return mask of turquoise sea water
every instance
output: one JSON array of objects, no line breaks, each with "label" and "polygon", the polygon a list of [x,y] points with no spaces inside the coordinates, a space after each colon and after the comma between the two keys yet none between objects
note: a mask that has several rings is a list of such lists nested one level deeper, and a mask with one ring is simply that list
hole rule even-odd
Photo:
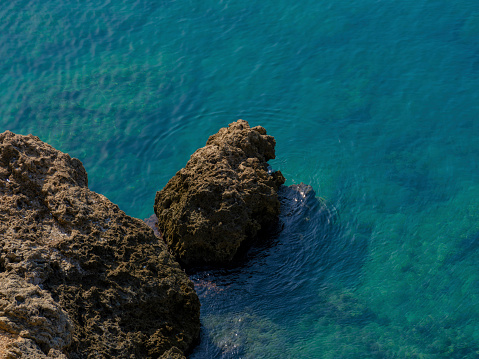
[{"label": "turquoise sea water", "polygon": [[251,2],[232,0],[116,0],[9,0],[0,4],[0,132],[32,133],[57,148],[81,160],[89,173],[89,188],[108,197],[129,215],[144,219],[152,214],[155,193],[185,164],[191,154],[219,129],[240,118],[264,127],[277,139],[277,159],[270,164],[283,172],[288,184],[304,182],[313,186],[322,203],[310,199],[286,205],[282,217],[284,228],[277,238],[253,249],[244,264],[234,269],[196,273],[193,278],[202,302],[202,341],[190,358],[479,358],[479,79],[479,3],[475,0],[336,0]]}]

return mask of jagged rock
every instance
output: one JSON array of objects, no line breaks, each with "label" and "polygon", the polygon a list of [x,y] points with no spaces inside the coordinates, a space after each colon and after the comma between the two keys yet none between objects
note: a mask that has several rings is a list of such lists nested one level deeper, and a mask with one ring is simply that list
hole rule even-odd
[{"label": "jagged rock", "polygon": [[29,283],[25,280],[14,273],[4,272],[0,274],[0,329],[6,332],[18,335],[22,337],[31,339],[41,348],[46,352],[52,349],[61,349],[69,345],[71,341],[72,329],[72,324],[68,315],[52,298],[50,294],[36,285]]},{"label": "jagged rock", "polygon": [[129,217],[105,197],[89,190],[86,171],[80,161],[69,156],[40,141],[37,137],[16,135],[8,131],[0,136],[0,330],[18,335],[18,340],[7,345],[11,358],[21,355],[30,358],[58,357],[64,352],[70,359],[83,358],[158,358],[174,347],[183,352],[188,351],[199,337],[199,301],[191,282],[170,254],[166,247],[142,221]]},{"label": "jagged rock", "polygon": [[51,348],[47,354],[41,351],[39,347],[34,340],[26,338],[20,337],[15,341],[7,346],[5,354],[5,359],[18,359],[22,358],[35,359],[68,359],[68,357],[60,351],[56,349]]},{"label": "jagged rock", "polygon": [[273,137],[266,134],[266,130],[259,126],[251,128],[245,120],[238,120],[209,138],[205,147],[198,149],[192,156],[184,168],[180,170],[156,196],[154,209],[158,219],[158,225],[168,245],[179,261],[186,266],[213,264],[223,264],[231,261],[242,247],[253,240],[260,229],[276,221],[280,210],[280,204],[277,194],[278,187],[285,182],[280,171],[271,173],[268,169],[267,161],[275,158],[275,141]]},{"label": "jagged rock", "polygon": [[166,352],[162,355],[161,359],[185,359],[185,357],[181,351],[177,348],[176,347],[172,347],[171,349]]}]

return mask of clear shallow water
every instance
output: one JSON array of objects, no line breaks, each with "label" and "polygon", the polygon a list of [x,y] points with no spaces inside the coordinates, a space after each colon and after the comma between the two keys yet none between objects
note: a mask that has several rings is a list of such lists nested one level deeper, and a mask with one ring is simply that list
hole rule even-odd
[{"label": "clear shallow water", "polygon": [[308,183],[338,216],[328,225],[319,204],[299,202],[285,222],[285,230],[273,241],[253,250],[242,268],[198,273],[193,277],[202,301],[202,342],[191,358],[475,358],[479,356],[479,211],[479,140],[479,5],[474,0],[442,1],[264,1],[253,5],[240,1],[161,1],[145,0],[101,1],[11,1],[0,6],[0,129],[24,134],[33,133],[55,147],[82,160],[88,172],[90,188],[105,195],[133,217],[145,218],[153,213],[154,195],[216,130],[239,118],[264,127],[277,139],[277,158],[271,164],[282,171],[289,183]]}]

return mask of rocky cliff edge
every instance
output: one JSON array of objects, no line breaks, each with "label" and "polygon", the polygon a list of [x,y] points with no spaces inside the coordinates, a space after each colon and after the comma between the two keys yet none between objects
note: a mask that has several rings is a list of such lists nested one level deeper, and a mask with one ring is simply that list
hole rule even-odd
[{"label": "rocky cliff edge", "polygon": [[32,135],[20,136],[8,131],[0,135],[0,346],[6,358],[181,358],[192,346],[199,337],[199,301],[191,282],[168,252],[166,247],[142,221],[127,216],[105,197],[88,189],[87,174],[80,161],[51,147]]}]

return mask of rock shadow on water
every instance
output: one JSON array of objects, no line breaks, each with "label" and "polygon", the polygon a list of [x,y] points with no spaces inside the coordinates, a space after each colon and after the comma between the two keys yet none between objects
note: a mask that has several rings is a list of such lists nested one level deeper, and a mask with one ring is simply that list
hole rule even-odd
[{"label": "rock shadow on water", "polygon": [[[260,233],[261,239],[257,241],[246,251],[226,268],[201,268],[189,273],[202,304],[202,321],[201,342],[189,358],[231,358],[240,353],[242,357],[255,357],[254,353],[261,347],[264,353],[278,352],[280,357],[285,357],[289,345],[295,340],[287,329],[296,326],[300,320],[310,313],[312,307],[321,304],[322,297],[318,295],[318,291],[335,281],[341,287],[354,285],[359,277],[364,260],[367,254],[367,240],[355,241],[350,231],[342,226],[340,217],[335,208],[326,201],[317,197],[312,187],[302,183],[298,185],[281,186],[278,193],[281,204],[281,213],[278,221],[275,225]],[[241,313],[248,313],[259,317],[272,323],[278,330],[278,335],[269,344],[247,333],[259,330],[255,325],[243,322],[240,327],[214,324],[220,317],[226,323],[237,317],[244,319]],[[365,309],[357,318],[364,319],[372,314]],[[234,343],[236,346],[233,351],[226,350],[225,343]],[[279,343],[290,343],[279,349]],[[356,318],[345,317],[348,321]],[[248,339],[241,341],[238,336]]]},{"label": "rock shadow on water", "polygon": [[[296,240],[303,240],[307,237],[312,240],[315,234],[320,236],[314,245],[320,247],[329,245],[323,238],[339,235],[340,221],[339,216],[334,207],[321,198],[317,198],[312,186],[302,183],[288,186],[281,186],[278,191],[278,195],[281,205],[281,211],[278,220],[267,226],[263,226],[253,241],[245,241],[240,247],[233,260],[228,263],[212,264],[185,268],[185,271],[191,275],[214,272],[227,274],[231,271],[240,271],[261,259],[272,255],[269,251],[278,246],[283,246],[286,242],[285,238],[292,237]],[[153,228],[156,215],[144,220]]]}]

